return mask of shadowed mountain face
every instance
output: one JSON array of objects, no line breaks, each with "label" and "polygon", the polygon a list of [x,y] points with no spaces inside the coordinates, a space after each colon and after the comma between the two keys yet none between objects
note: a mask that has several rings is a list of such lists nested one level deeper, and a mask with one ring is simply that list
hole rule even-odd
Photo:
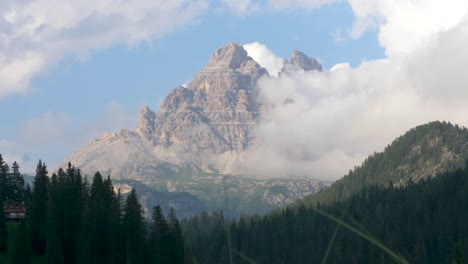
[{"label": "shadowed mountain face", "polygon": [[[260,120],[263,108],[257,99],[256,82],[264,76],[268,76],[268,72],[249,56],[240,44],[230,43],[213,53],[207,65],[199,71],[187,85],[178,87],[170,91],[155,114],[147,105],[141,109],[139,121],[134,131],[123,130],[117,134],[107,133],[77,151],[67,159],[87,173],[91,173],[97,170],[110,174],[115,178],[127,178],[145,181],[163,175],[205,172],[236,173],[244,173],[243,169],[247,151],[256,145],[253,130]],[[293,51],[290,59],[284,62],[284,73],[301,70],[322,70],[321,65],[315,60],[298,51]]]}]

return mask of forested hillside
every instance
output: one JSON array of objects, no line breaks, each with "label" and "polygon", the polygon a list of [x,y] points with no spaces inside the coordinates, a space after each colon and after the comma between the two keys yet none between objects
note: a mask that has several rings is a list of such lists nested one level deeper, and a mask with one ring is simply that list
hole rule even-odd
[{"label": "forested hillside", "polygon": [[182,223],[186,242],[191,250],[193,263],[229,263],[232,257],[234,263],[321,263],[326,258],[326,263],[453,263],[462,263],[468,259],[468,169],[464,168],[419,181],[419,183],[409,183],[402,187],[391,187],[387,188],[376,186],[366,188],[341,202],[311,207],[288,208],[266,216],[244,217],[237,221],[228,221],[220,214],[202,215]]},{"label": "forested hillside", "polygon": [[152,217],[148,220],[144,218],[143,211],[134,189],[123,199],[119,192],[115,194],[111,177],[103,178],[100,173],[96,172],[91,182],[82,176],[79,170],[69,164],[66,170],[60,169],[49,178],[45,163],[39,162],[32,187],[24,186],[24,180],[19,170],[18,164],[14,163],[11,170],[0,154],[0,204],[5,202],[20,204],[26,207],[26,217],[11,219],[7,217],[4,207],[0,206],[0,263],[97,263],[184,263],[184,244],[178,219],[172,208],[166,220],[159,205],[153,208]]},{"label": "forested hillside", "polygon": [[414,182],[448,171],[452,171],[463,167],[466,157],[468,157],[468,129],[445,122],[436,121],[416,127],[399,137],[386,147],[384,151],[379,153],[375,153],[367,158],[361,166],[355,168],[342,178],[337,181],[327,188],[321,190],[315,194],[304,198],[304,202],[308,204],[317,203],[329,203],[347,198],[367,186],[376,185],[383,186],[387,186],[391,183],[395,186],[404,186],[409,183]]}]

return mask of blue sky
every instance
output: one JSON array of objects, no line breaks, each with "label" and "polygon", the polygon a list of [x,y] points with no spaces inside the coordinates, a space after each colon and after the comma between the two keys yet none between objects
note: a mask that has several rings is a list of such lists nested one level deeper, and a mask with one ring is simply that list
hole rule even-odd
[{"label": "blue sky", "polygon": [[[337,135],[333,140],[347,147],[327,143],[328,148],[317,156],[347,158],[347,165],[355,164],[370,153],[379,149],[407,129],[422,122],[438,119],[451,119],[463,125],[468,124],[462,108],[440,94],[440,90],[448,85],[431,79],[432,73],[422,68],[429,64],[443,65],[458,98],[464,98],[462,73],[458,74],[463,67],[465,39],[468,5],[465,0],[452,0],[445,3],[436,0],[396,1],[390,6],[385,1],[365,0],[203,0],[145,1],[83,0],[57,1],[48,0],[26,1],[5,0],[0,3],[0,110],[3,122],[0,128],[0,151],[8,161],[18,160],[25,171],[31,171],[39,159],[44,159],[53,169],[76,149],[105,132],[117,132],[122,128],[134,129],[139,109],[144,104],[155,110],[169,90],[187,81],[206,64],[213,51],[229,42],[248,43],[259,42],[265,45],[279,57],[287,58],[293,49],[298,49],[319,60],[327,70],[337,63],[347,62],[351,65],[338,73],[326,73],[321,80],[323,86],[313,94],[299,95],[329,100],[331,95],[336,103],[334,116],[328,116],[326,124],[310,116],[311,125],[352,132]],[[355,113],[347,119],[358,120],[359,129],[339,118],[349,113]],[[379,130],[360,131],[371,121]],[[331,134],[324,129],[316,132],[318,138]],[[377,107],[374,103],[382,98],[390,98],[392,105],[383,100]],[[366,135],[366,143],[351,133]],[[400,112],[401,108],[411,112],[411,116]],[[356,142],[365,146],[357,149]],[[327,111],[309,106],[316,111]],[[400,124],[390,128],[387,124]],[[345,128],[338,124],[349,124]],[[361,99],[351,103],[356,97]]]}]

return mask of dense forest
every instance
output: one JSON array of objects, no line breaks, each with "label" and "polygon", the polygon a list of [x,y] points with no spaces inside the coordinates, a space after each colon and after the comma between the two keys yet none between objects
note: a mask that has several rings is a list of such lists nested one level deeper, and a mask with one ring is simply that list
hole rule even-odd
[{"label": "dense forest", "polygon": [[115,191],[110,177],[104,178],[97,171],[91,182],[69,163],[67,170],[60,169],[49,177],[46,165],[39,161],[32,187],[26,186],[16,161],[10,169],[0,154],[0,202],[15,201],[26,206],[26,217],[18,221],[11,221],[5,217],[3,206],[0,206],[0,263],[58,263],[136,263],[184,263],[184,243],[179,222],[172,209],[166,218],[159,206],[154,207],[152,215],[149,219],[144,218],[143,212],[134,189],[125,198]]},{"label": "dense forest", "polygon": [[236,221],[225,219],[221,213],[205,214],[182,222],[187,245],[193,255],[190,259],[194,263],[393,263],[463,263],[468,260],[468,168],[442,174],[416,183],[410,183],[402,187],[389,186],[385,187],[378,186],[368,187],[345,200],[328,205],[302,206],[289,208],[263,216],[243,217]]}]

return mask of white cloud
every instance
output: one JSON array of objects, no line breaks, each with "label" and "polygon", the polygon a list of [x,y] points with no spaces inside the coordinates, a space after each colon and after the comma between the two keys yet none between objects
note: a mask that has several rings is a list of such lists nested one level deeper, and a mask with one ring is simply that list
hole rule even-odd
[{"label": "white cloud", "polygon": [[347,63],[335,65],[330,71],[318,72],[299,72],[289,75],[282,75],[277,78],[264,78],[259,82],[260,100],[269,107],[260,127],[256,130],[258,140],[262,147],[255,151],[252,160],[251,168],[253,172],[281,176],[288,175],[316,177],[322,179],[335,179],[342,176],[352,167],[359,164],[367,156],[376,151],[382,151],[385,146],[414,126],[436,120],[445,120],[468,127],[468,96],[466,66],[468,59],[468,16],[456,25],[432,35],[427,43],[419,49],[404,53],[393,53],[386,59],[364,62],[356,68],[351,68]]},{"label": "white cloud", "polygon": [[131,0],[127,1],[109,0],[74,0],[68,1],[32,0],[21,1],[11,0],[5,0],[0,3],[0,82],[0,97],[16,93],[25,93],[32,78],[49,66],[52,65],[66,54],[71,54],[84,59],[90,51],[109,47],[118,44],[125,44],[132,45],[142,41],[150,41],[181,27],[194,23],[198,17],[206,11],[208,4],[208,0],[199,0],[195,1],[181,0],[166,1],[160,0]]},{"label": "white cloud", "polygon": [[379,42],[389,56],[401,54],[407,54],[424,46],[433,41],[433,37],[440,32],[449,30],[459,24],[468,13],[468,1],[464,0],[452,0],[448,1],[432,0],[415,0],[411,1],[403,0],[396,0],[392,1],[382,0],[348,0],[353,10],[356,20],[351,31],[352,37],[358,37],[371,28],[378,29]]},{"label": "white cloud", "polygon": [[331,72],[343,69],[350,69],[351,67],[352,66],[348,63],[338,63],[331,67],[329,71]]},{"label": "white cloud", "polygon": [[253,12],[258,10],[259,6],[259,3],[255,3],[255,1],[251,0],[221,0],[228,8],[232,10],[238,14],[242,15]]},{"label": "white cloud", "polygon": [[276,56],[268,47],[263,44],[256,42],[243,45],[244,48],[247,52],[250,57],[251,57],[269,72],[270,75],[274,76],[278,76],[278,74],[281,70],[283,65],[284,59]]},{"label": "white cloud", "polygon": [[305,9],[303,8],[310,10],[319,8],[323,6],[324,5],[330,4],[342,1],[343,0],[269,0],[269,3],[273,8],[278,9],[295,9],[293,8],[301,9]]}]

